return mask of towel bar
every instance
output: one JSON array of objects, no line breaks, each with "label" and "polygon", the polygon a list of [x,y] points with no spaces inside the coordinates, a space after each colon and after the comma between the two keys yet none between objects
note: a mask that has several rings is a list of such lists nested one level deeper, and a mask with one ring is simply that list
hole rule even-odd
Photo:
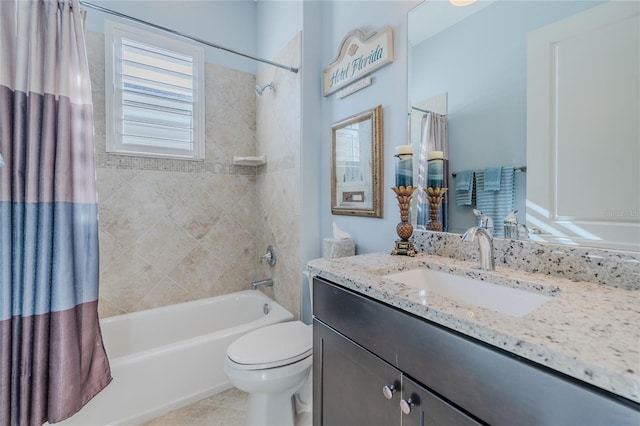
[{"label": "towel bar", "polygon": [[[527,166],[520,166],[518,167],[514,167],[514,171],[517,171],[526,172]],[[451,174],[454,179],[457,175],[457,172],[452,172]]]}]

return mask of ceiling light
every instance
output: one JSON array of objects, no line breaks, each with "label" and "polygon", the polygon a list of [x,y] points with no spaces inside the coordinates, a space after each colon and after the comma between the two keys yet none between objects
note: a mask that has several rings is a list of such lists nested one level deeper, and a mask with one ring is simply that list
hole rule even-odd
[{"label": "ceiling light", "polygon": [[470,5],[476,1],[477,0],[450,0],[450,3],[455,6],[461,7]]}]

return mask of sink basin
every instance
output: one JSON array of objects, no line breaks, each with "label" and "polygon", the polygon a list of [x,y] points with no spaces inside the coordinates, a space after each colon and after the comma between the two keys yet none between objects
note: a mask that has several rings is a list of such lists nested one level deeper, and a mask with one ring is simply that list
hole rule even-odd
[{"label": "sink basin", "polygon": [[385,278],[402,283],[408,286],[437,294],[464,304],[478,306],[505,314],[518,317],[523,316],[533,311],[548,301],[552,297],[540,294],[470,278],[424,268],[420,268],[387,275]]}]

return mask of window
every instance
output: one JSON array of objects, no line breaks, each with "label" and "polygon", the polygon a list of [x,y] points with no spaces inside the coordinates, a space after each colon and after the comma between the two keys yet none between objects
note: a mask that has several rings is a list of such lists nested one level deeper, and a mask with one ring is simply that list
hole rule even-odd
[{"label": "window", "polygon": [[105,27],[106,67],[105,72],[107,135],[107,152],[157,157],[188,159],[204,159],[204,52],[202,48],[173,38],[106,20]]}]

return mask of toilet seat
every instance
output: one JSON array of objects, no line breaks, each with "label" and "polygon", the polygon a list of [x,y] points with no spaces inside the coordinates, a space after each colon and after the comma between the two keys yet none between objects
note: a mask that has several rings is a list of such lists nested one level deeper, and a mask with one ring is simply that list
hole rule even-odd
[{"label": "toilet seat", "polygon": [[259,370],[279,367],[295,363],[310,356],[312,352],[312,333],[311,326],[298,321],[292,321],[275,324],[252,331],[239,338],[230,345],[227,350],[228,360],[232,362],[235,368],[239,370]]}]

